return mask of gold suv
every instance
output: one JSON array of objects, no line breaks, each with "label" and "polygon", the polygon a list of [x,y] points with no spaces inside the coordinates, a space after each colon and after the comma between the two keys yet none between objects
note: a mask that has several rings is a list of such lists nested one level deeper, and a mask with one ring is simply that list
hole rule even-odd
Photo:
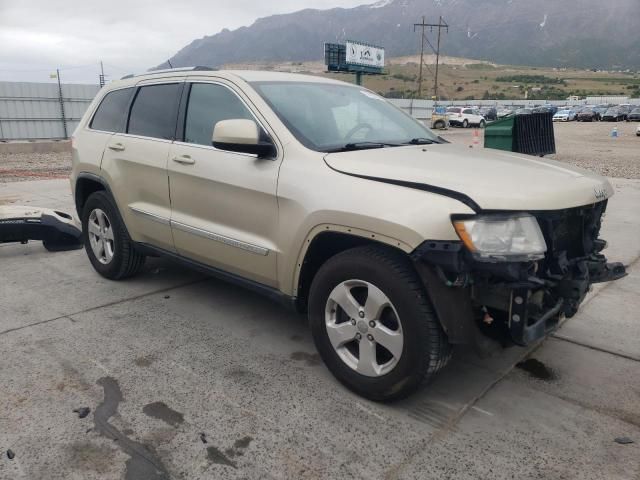
[{"label": "gold suv", "polygon": [[375,400],[392,400],[412,393],[446,364],[455,343],[481,347],[490,339],[528,345],[556,327],[561,316],[573,316],[592,283],[623,277],[624,266],[608,263],[601,252],[607,243],[598,238],[601,219],[613,189],[605,178],[561,163],[502,152],[452,145],[368,89],[329,79],[273,72],[219,71],[196,67],[126,77],[102,89],[74,132],[72,187],[88,256],[97,273],[115,281],[138,273],[147,255],[164,255],[269,296],[308,315],[316,347],[335,377],[355,392]]}]

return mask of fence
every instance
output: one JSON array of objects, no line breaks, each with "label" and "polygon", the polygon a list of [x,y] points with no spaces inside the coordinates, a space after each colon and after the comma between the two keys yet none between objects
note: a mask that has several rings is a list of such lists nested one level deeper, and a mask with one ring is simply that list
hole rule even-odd
[{"label": "fence", "polygon": [[[62,139],[71,135],[85,111],[99,90],[99,85],[62,84],[62,102],[57,83],[0,82],[0,140]],[[439,105],[448,106],[454,105],[497,106],[506,106],[533,107],[546,103],[561,106],[569,104],[588,104],[587,99],[578,102],[558,101],[545,102],[540,100],[467,100],[439,102]],[[434,105],[433,100],[407,99],[389,99],[389,101],[414,117],[422,120],[430,118]],[[628,102],[640,105],[640,99],[633,99]]]},{"label": "fence", "polygon": [[60,139],[70,137],[82,116],[100,88],[99,85],[63,84],[60,93],[57,83],[0,82],[0,140]]}]

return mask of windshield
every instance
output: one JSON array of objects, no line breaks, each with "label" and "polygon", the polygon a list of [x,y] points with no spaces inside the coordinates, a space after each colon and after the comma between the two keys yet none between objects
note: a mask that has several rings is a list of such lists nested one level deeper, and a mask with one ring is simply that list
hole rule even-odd
[{"label": "windshield", "polygon": [[414,143],[441,143],[437,136],[417,121],[389,103],[383,98],[363,88],[347,85],[296,81],[292,82],[253,82],[252,84],[296,138],[308,148],[325,152],[356,148],[375,148]]}]

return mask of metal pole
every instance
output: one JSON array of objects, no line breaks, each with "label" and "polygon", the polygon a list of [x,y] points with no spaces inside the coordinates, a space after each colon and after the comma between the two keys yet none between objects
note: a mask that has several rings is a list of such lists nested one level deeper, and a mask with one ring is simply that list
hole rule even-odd
[{"label": "metal pole", "polygon": [[425,18],[423,15],[421,24],[414,24],[414,33],[416,26],[421,26],[421,40],[420,61],[419,71],[418,86],[418,98],[421,98],[422,94],[423,69],[424,42],[424,41]]},{"label": "metal pole", "polygon": [[68,140],[67,124],[64,106],[64,102],[62,90],[61,86],[61,82],[59,69],[57,69],[56,72],[59,90],[59,99],[61,114],[62,123],[63,123],[64,138]]},{"label": "metal pole", "polygon": [[439,17],[437,44],[436,53],[436,64],[435,73],[434,98],[437,102],[438,96],[438,80],[439,62],[440,44],[441,34],[442,16]]},{"label": "metal pole", "polygon": [[101,73],[99,77],[99,84],[101,88],[104,87],[105,83],[105,77],[104,72],[103,63],[104,62],[100,61]]}]

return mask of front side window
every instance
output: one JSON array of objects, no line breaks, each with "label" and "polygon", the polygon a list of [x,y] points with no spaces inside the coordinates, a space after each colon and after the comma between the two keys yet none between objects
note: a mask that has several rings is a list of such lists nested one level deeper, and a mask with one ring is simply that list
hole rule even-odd
[{"label": "front side window", "polygon": [[254,119],[239,97],[228,88],[222,85],[216,84],[194,83],[191,87],[185,121],[185,135],[184,142],[208,146],[212,146],[212,135],[215,124],[222,120],[237,119]]},{"label": "front side window", "polygon": [[401,145],[417,140],[440,143],[437,136],[411,117],[387,102],[384,98],[360,87],[332,83],[306,82],[295,81],[291,82],[253,82],[254,89],[261,95],[296,138],[307,147],[317,151],[337,151],[355,144],[370,144]]},{"label": "front side window", "polygon": [[133,88],[126,88],[124,89],[116,90],[108,93],[104,98],[97,109],[90,124],[90,129],[119,133],[123,132],[126,120],[126,114]]},{"label": "front side window", "polygon": [[174,138],[179,97],[183,84],[173,83],[175,84],[165,84],[144,86],[139,89],[131,109],[128,126],[127,133],[131,134],[170,140]]}]

